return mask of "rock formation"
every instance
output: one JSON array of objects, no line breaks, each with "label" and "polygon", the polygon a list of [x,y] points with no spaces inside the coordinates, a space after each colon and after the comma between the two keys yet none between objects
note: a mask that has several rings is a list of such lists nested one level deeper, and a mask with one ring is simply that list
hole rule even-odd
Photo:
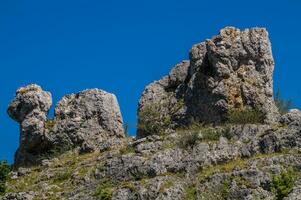
[{"label": "rock formation", "polygon": [[[179,127],[194,122],[201,122],[219,124],[226,121],[228,113],[237,110],[256,109],[264,115],[264,121],[267,123],[276,122],[279,116],[278,111],[274,103],[273,96],[273,83],[272,76],[274,68],[274,61],[272,55],[271,47],[267,31],[262,28],[247,29],[243,31],[232,27],[228,27],[221,30],[220,34],[204,42],[194,45],[190,52],[190,61],[184,61],[176,66],[168,75],[146,87],[139,102],[138,114],[140,122],[140,126],[138,126],[138,137],[144,137],[150,134],[143,125],[149,121],[153,121],[157,126],[167,128]],[[146,119],[141,119],[146,113],[148,116],[148,121],[142,122]],[[160,112],[160,116],[149,114],[154,113]]]},{"label": "rock formation", "polygon": [[52,153],[62,152],[76,147],[80,147],[80,152],[91,152],[96,150],[107,149],[115,145],[120,143],[124,135],[122,118],[117,100],[115,95],[96,89],[86,90],[79,93],[65,96],[57,105],[55,109],[55,115],[54,119],[47,119],[47,115],[52,103],[51,94],[42,90],[40,86],[34,85],[30,85],[17,90],[15,99],[11,103],[8,109],[8,113],[10,117],[20,123],[20,146],[16,154],[15,161],[15,166],[35,164],[39,162]]},{"label": "rock formation", "polygon": [[77,94],[68,95],[62,98],[57,105],[55,109],[55,115],[54,124],[50,131],[57,133],[59,138],[58,145],[63,143],[67,146],[81,146],[81,152],[86,152],[93,151],[97,149],[106,149],[121,141],[117,140],[124,137],[123,122],[117,99],[114,95],[98,89],[92,89],[83,91]]},{"label": "rock formation", "polygon": [[35,163],[36,155],[45,150],[51,145],[52,138],[49,137],[48,132],[46,128],[47,114],[52,104],[51,94],[42,90],[40,86],[34,85],[29,85],[29,86],[21,88],[17,90],[15,99],[11,103],[9,106],[8,111],[9,116],[20,124],[20,145],[15,155],[15,165],[21,165],[27,163]]},{"label": "rock formation", "polygon": [[[19,89],[8,110],[9,115],[21,124],[21,142],[16,158],[16,163],[21,166],[11,173],[6,185],[8,193],[0,199],[5,200],[59,199],[78,200],[97,200],[101,199],[124,200],[242,200],[301,200],[301,112],[295,108],[280,116],[274,102],[272,92],[272,75],[274,64],[267,32],[263,29],[257,28],[243,31],[233,28],[226,28],[221,30],[219,35],[194,46],[190,53],[190,61],[184,61],[174,67],[168,75],[146,87],[139,103],[138,134],[136,138],[124,137],[122,119],[116,97],[104,91],[95,89],[65,96],[56,106],[54,119],[47,119],[47,113],[51,105],[51,95],[35,84]],[[37,162],[41,154],[58,150],[64,150],[49,159]],[[24,166],[28,163],[40,163],[33,168]],[[234,123],[232,116],[240,123]]]}]

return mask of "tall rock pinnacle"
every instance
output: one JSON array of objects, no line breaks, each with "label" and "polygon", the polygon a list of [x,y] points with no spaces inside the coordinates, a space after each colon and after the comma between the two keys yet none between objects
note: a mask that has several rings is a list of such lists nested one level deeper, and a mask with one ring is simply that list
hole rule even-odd
[{"label": "tall rock pinnacle", "polygon": [[255,109],[263,113],[265,123],[277,121],[279,115],[273,99],[273,81],[272,76],[274,68],[274,62],[271,49],[271,45],[268,36],[268,32],[262,28],[257,28],[247,29],[243,31],[233,27],[226,27],[220,31],[219,35],[193,46],[190,52],[190,61],[185,61],[176,66],[169,75],[147,86],[140,99],[138,111],[140,125],[138,125],[138,137],[143,137],[149,135],[141,125],[147,123],[141,118],[145,113],[149,113],[153,110],[160,112],[160,116],[156,116],[149,120],[156,124],[170,128],[190,124],[192,121],[217,124],[227,120],[227,114],[231,111],[236,110]]}]

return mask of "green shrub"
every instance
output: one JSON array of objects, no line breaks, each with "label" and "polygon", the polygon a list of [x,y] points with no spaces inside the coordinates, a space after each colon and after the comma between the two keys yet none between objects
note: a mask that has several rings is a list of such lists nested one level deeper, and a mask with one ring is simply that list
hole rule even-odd
[{"label": "green shrub", "polygon": [[145,136],[156,134],[160,135],[160,134],[164,133],[164,131],[170,127],[172,123],[172,119],[171,116],[172,116],[181,109],[184,105],[184,101],[180,98],[175,105],[168,101],[161,103],[154,103],[146,106],[141,109],[138,114],[138,123],[137,127],[139,131],[140,132]]},{"label": "green shrub", "polygon": [[257,109],[242,109],[244,110],[237,109],[233,109],[229,111],[228,114],[227,118],[228,118],[227,122],[234,124],[254,124],[263,123],[264,121],[264,113]]},{"label": "green shrub", "polygon": [[273,176],[272,181],[272,189],[276,194],[276,200],[281,200],[285,197],[292,191],[294,183],[296,179],[296,175],[292,168],[290,168],[286,171],[282,171],[280,174],[280,175]]},{"label": "green shrub", "polygon": [[169,124],[170,120],[169,116],[163,116],[162,113],[162,109],[160,104],[153,104],[143,108],[139,113],[138,116],[138,125],[137,127],[140,132],[143,132],[143,136],[144,135],[160,134]]},{"label": "green shrub", "polygon": [[222,197],[224,198],[222,199],[228,199],[228,198],[230,191],[230,182],[231,181],[227,180],[223,182],[222,187],[220,192]]},{"label": "green shrub", "polygon": [[222,132],[222,136],[228,139],[229,140],[231,140],[234,136],[233,132],[232,131],[230,126],[226,125],[221,131]]},{"label": "green shrub", "polygon": [[178,142],[178,146],[182,148],[184,148],[193,147],[197,142],[199,138],[199,133],[194,131],[190,132],[183,133]]},{"label": "green shrub", "polygon": [[8,165],[7,161],[0,161],[0,195],[3,195],[5,193],[6,189],[6,182],[8,178],[8,175],[11,169],[10,168],[9,163]]},{"label": "green shrub", "polygon": [[95,196],[96,196],[98,200],[111,200],[113,192],[114,192],[113,185],[111,182],[107,181],[102,183],[97,187],[95,194]]},{"label": "green shrub", "polygon": [[205,128],[200,131],[202,135],[202,141],[218,141],[220,137],[221,137],[223,132],[220,130],[215,129],[211,128]]},{"label": "green shrub", "polygon": [[292,100],[284,100],[281,96],[280,90],[278,89],[275,95],[274,100],[277,107],[280,113],[283,114],[287,113],[292,106]]},{"label": "green shrub", "polygon": [[197,199],[197,189],[195,185],[192,185],[186,188],[183,200],[193,200]]}]

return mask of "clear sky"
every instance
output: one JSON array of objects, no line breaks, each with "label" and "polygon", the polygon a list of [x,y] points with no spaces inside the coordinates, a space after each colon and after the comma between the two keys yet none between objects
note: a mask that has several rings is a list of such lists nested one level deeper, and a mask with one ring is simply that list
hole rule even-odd
[{"label": "clear sky", "polygon": [[270,34],[275,62],[274,83],[275,89],[280,88],[284,98],[292,98],[295,107],[301,107],[300,67],[301,27],[301,0],[266,1],[262,0],[242,1],[233,1],[217,0],[213,1],[189,0],[134,0],[81,0],[58,0],[45,1],[37,0],[0,0],[0,155],[0,159],[6,159],[12,162],[14,152],[18,146],[19,132],[18,124],[10,119],[6,113],[6,108],[18,87],[31,83],[36,83],[52,93],[54,104],[66,94],[73,93],[88,88],[100,88],[117,95],[124,119],[130,126],[133,135],[136,121],[136,113],[137,103],[140,95],[146,85],[168,73],[175,64],[188,57],[188,52],[192,45],[217,34],[220,29],[226,26],[235,26],[242,29],[255,26],[266,27]]}]

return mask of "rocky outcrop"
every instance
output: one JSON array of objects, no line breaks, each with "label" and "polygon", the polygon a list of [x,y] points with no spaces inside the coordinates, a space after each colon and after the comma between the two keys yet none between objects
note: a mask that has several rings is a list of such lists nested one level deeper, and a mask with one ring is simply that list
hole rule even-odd
[{"label": "rocky outcrop", "polygon": [[281,115],[280,121],[281,123],[286,125],[300,127],[301,125],[301,111],[300,111],[297,109],[291,109],[290,112],[287,113],[282,116]]},{"label": "rocky outcrop", "polygon": [[[275,177],[279,177],[281,173],[285,174],[287,185],[280,185],[283,189],[288,191],[287,199],[294,199],[300,195],[301,171],[301,156],[300,152],[301,144],[301,127],[278,124],[279,125],[268,125],[248,124],[246,125],[237,125],[213,127],[203,127],[198,129],[177,131],[165,136],[152,135],[139,139],[129,139],[122,145],[117,148],[101,152],[96,152],[82,155],[72,151],[48,161],[47,165],[27,170],[19,169],[17,173],[13,173],[8,186],[10,191],[17,191],[19,192],[6,194],[5,200],[23,194],[32,194],[35,199],[67,199],[71,200],[86,199],[138,200],[159,199],[165,200],[182,199],[223,199],[232,200],[275,199],[279,195],[278,186],[274,184]],[[189,132],[200,136],[190,140]],[[35,184],[23,186],[28,179]],[[24,188],[20,194],[20,187]],[[294,170],[291,175],[289,170]]]},{"label": "rocky outcrop", "polygon": [[[273,99],[273,83],[272,76],[274,68],[274,61],[272,56],[271,45],[269,40],[267,31],[262,28],[247,29],[243,31],[232,27],[228,27],[221,30],[220,34],[204,42],[194,45],[190,52],[190,61],[185,61],[179,64],[171,71],[169,75],[147,86],[140,99],[138,111],[139,120],[138,131],[138,137],[144,137],[153,133],[158,135],[158,130],[153,128],[145,127],[147,123],[152,122],[157,126],[165,129],[186,125],[192,122],[199,122],[219,124],[227,121],[229,111],[230,112],[250,109],[257,110],[264,115],[264,123],[278,122],[279,114]],[[144,116],[148,116],[146,120]],[[158,111],[160,116],[157,115]]]},{"label": "rocky outcrop", "polygon": [[42,90],[40,86],[34,85],[28,85],[30,86],[22,87],[17,90],[15,99],[11,103],[9,106],[8,111],[9,116],[20,124],[20,144],[18,149],[15,155],[15,165],[18,166],[27,163],[34,163],[36,159],[36,155],[48,149],[51,144],[53,138],[50,137],[46,128],[47,114],[52,104],[51,94],[48,92]]},{"label": "rocky outcrop", "polygon": [[[190,53],[190,60],[182,62],[174,67],[168,75],[146,87],[139,102],[138,115],[138,134],[136,138],[125,137],[122,125],[122,118],[115,95],[96,89],[87,90],[66,96],[56,105],[54,119],[47,119],[47,113],[51,105],[51,95],[35,84],[19,89],[8,110],[9,115],[21,125],[21,142],[16,158],[16,165],[41,163],[34,167],[20,167],[11,172],[6,184],[8,193],[0,199],[43,199],[94,200],[101,199],[124,200],[175,200],[185,199],[250,200],[265,199],[290,200],[301,199],[301,112],[295,108],[280,116],[273,100],[272,87],[272,75],[274,64],[268,35],[265,29],[257,28],[242,31],[229,27],[221,30],[219,35],[194,46]],[[57,150],[59,154],[39,162],[39,158]]]},{"label": "rocky outcrop", "polygon": [[55,117],[53,126],[50,131],[58,134],[59,139],[57,145],[63,144],[67,146],[80,146],[80,152],[90,152],[100,148],[105,149],[110,148],[111,145],[116,145],[124,137],[123,122],[116,96],[99,89],[92,89],[83,91],[77,94],[67,95],[60,100],[55,109]]},{"label": "rocky outcrop", "polygon": [[16,154],[15,161],[15,166],[29,165],[38,163],[52,153],[62,152],[78,146],[81,153],[107,149],[122,142],[122,138],[124,138],[123,123],[118,103],[115,95],[96,89],[86,90],[79,93],[65,96],[57,105],[55,109],[55,115],[54,119],[47,119],[47,115],[52,103],[51,94],[42,90],[40,86],[34,85],[30,85],[17,90],[15,99],[11,103],[8,109],[8,113],[10,117],[20,123],[20,146]]}]

